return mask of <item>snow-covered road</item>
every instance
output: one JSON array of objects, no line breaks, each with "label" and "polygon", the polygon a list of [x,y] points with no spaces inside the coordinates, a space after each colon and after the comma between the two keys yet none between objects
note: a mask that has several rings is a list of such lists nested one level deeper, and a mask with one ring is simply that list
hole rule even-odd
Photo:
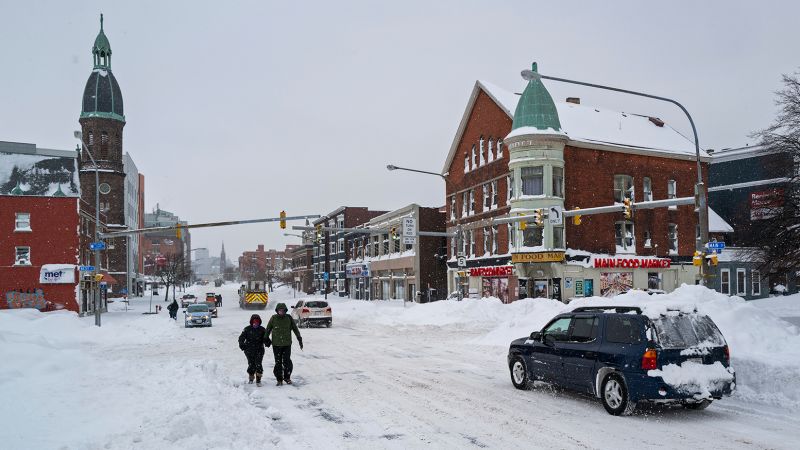
[{"label": "snow-covered road", "polygon": [[[456,323],[442,326],[410,325],[382,325],[362,314],[337,313],[337,301],[333,299],[334,327],[302,330],[306,351],[293,348],[295,386],[276,387],[271,380],[272,355],[269,349],[265,358],[266,384],[260,388],[244,385],[246,362],[235,341],[252,312],[238,309],[235,298],[236,285],[225,285],[222,313],[210,329],[187,329],[166,319],[166,309],[158,316],[141,316],[148,302],[135,300],[132,311],[107,313],[100,339],[82,346],[82,367],[67,370],[63,384],[52,390],[45,384],[40,395],[51,402],[7,422],[10,427],[0,433],[0,439],[15,448],[162,448],[261,448],[273,445],[283,448],[558,448],[796,448],[800,420],[796,412],[727,398],[704,411],[652,408],[631,417],[610,417],[597,400],[539,385],[532,391],[518,391],[511,386],[502,347],[476,344],[489,330],[473,324]],[[273,294],[265,320],[279,299],[294,304],[289,290]],[[38,415],[47,424],[45,433],[23,423]],[[86,333],[94,334],[90,318],[80,319]],[[86,382],[73,383],[78,374],[88,370]],[[7,386],[0,381],[0,393],[15,396]],[[98,375],[102,381],[96,392],[92,381]],[[66,407],[72,411],[71,417],[59,417]],[[192,289],[199,294],[214,288],[197,287]],[[385,308],[402,308],[402,304],[386,303]]]}]

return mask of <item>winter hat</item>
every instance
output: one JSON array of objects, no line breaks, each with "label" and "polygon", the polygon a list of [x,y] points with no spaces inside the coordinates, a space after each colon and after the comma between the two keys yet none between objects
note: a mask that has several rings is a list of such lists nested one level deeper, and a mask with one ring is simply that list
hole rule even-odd
[{"label": "winter hat", "polygon": [[288,308],[286,307],[285,303],[278,303],[278,304],[275,309],[276,313],[277,312],[281,309],[288,312]]},{"label": "winter hat", "polygon": [[253,314],[250,319],[250,323],[252,326],[254,322],[257,322],[259,326],[260,324],[261,326],[262,320],[258,314]]}]

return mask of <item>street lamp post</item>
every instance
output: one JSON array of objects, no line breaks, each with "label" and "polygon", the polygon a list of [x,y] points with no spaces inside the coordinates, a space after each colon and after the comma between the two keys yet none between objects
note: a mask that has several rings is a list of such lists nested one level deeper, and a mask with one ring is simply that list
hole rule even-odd
[{"label": "street lamp post", "polygon": [[[522,77],[528,80],[535,79],[544,79],[595,88],[634,95],[667,102],[675,105],[680,108],[687,117],[690,123],[692,130],[694,139],[696,158],[697,182],[695,185],[695,195],[697,199],[696,205],[700,232],[700,238],[696,240],[696,250],[702,253],[706,242],[708,241],[708,218],[706,193],[702,177],[701,166],[699,141],[694,121],[686,108],[676,100],[668,98],[640,92],[591,83],[584,82],[568,79],[543,75],[532,70],[522,70]],[[700,284],[704,284],[704,280],[702,276],[703,267],[701,264],[701,271]]]},{"label": "street lamp post", "polygon": [[[100,224],[99,215],[100,204],[99,199],[99,167],[82,138],[82,132],[75,130],[74,137],[79,140],[83,149],[90,158],[94,167],[95,175],[95,234],[95,243],[100,242],[99,231]],[[94,303],[95,311],[95,325],[101,327],[101,313],[99,289],[95,289],[95,299]],[[101,264],[100,248],[95,248],[95,268],[94,272],[96,281],[96,276],[99,272]]]},{"label": "street lamp post", "polygon": [[[390,171],[401,170],[425,174],[437,176],[446,182],[447,180],[445,176],[440,173],[408,168],[401,167],[390,164],[385,167]],[[460,252],[463,247],[463,228],[461,224],[457,224],[455,233],[457,242],[456,245],[456,252]],[[456,274],[458,299],[460,302],[463,298],[463,294],[461,288],[460,277],[457,270]]]}]

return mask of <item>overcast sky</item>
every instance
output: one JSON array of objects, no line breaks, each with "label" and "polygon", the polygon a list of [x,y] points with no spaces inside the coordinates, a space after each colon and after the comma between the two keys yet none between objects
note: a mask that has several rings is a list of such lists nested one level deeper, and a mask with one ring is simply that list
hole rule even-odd
[{"label": "overcast sky", "polygon": [[[427,206],[444,205],[444,185],[437,177],[386,171],[387,163],[440,172],[475,80],[484,79],[517,93],[525,87],[519,73],[536,60],[542,73],[649,92],[680,100],[694,116],[702,148],[733,147],[753,143],[747,134],[769,124],[775,113],[773,92],[780,88],[780,75],[798,70],[800,63],[796,26],[799,2],[676,1],[664,2],[405,1],[401,2],[300,1],[204,2],[151,1],[121,2],[1,1],[0,140],[35,143],[39,147],[73,149],[84,86],[92,68],[91,48],[99,28],[99,13],[105,13],[105,31],[113,48],[112,68],[123,92],[126,120],[124,146],[146,177],[146,209],[151,211],[157,203],[192,223],[276,216],[282,208],[290,215],[326,213],[343,204],[389,210],[414,202]],[[223,239],[230,259],[260,243],[278,249],[299,239],[284,237],[275,223],[194,231],[193,245],[217,254]],[[674,106],[545,81],[555,100],[577,95],[587,104],[661,117],[686,134],[691,133],[687,120]]]}]

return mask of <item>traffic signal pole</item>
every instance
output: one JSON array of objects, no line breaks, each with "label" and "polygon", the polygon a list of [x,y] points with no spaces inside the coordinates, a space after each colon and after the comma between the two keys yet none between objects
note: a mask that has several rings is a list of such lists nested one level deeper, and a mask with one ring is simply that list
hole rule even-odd
[{"label": "traffic signal pole", "polygon": [[178,224],[170,226],[153,227],[105,233],[100,234],[100,238],[106,238],[126,235],[147,233],[151,232],[176,230],[202,228],[228,226],[245,224],[299,220],[320,218],[320,215],[305,215],[301,216],[292,216],[257,219],[206,223],[192,224]]}]

